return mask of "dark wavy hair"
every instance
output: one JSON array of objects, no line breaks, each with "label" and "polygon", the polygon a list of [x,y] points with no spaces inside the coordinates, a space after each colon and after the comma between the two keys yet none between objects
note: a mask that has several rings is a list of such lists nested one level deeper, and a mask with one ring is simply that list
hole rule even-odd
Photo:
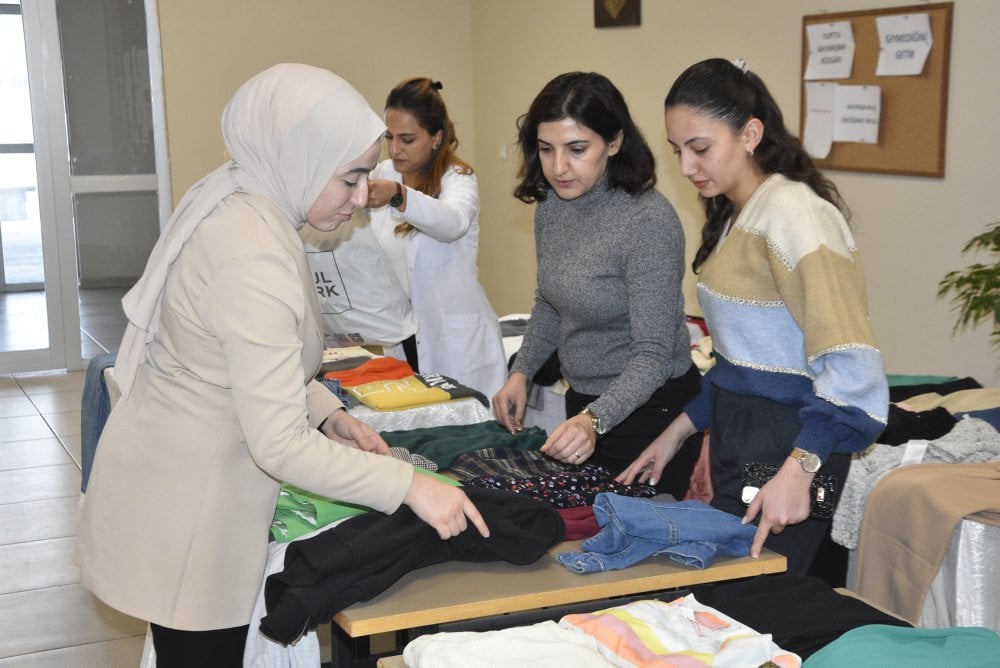
[{"label": "dark wavy hair", "polygon": [[[665,99],[665,108],[685,106],[696,112],[728,125],[734,133],[739,134],[751,118],[758,118],[764,126],[763,137],[750,157],[764,174],[780,173],[789,179],[805,183],[820,197],[832,203],[849,219],[850,213],[836,186],[817,169],[798,138],[791,134],[785,125],[782,112],[762,80],[752,71],[744,71],[726,59],[714,58],[691,65],[675,80]],[[708,217],[702,231],[701,244],[692,263],[693,270],[697,272],[719,241],[727,223],[734,214],[734,206],[723,194],[709,198],[701,197]]]},{"label": "dark wavy hair", "polygon": [[[442,176],[450,169],[454,169],[463,174],[473,174],[473,168],[457,156],[455,152],[459,143],[444,101],[439,91],[444,87],[441,83],[426,77],[418,77],[404,80],[391,90],[386,99],[385,108],[404,111],[412,115],[419,125],[431,135],[442,132],[442,141],[427,163],[416,176],[414,189],[433,197],[440,196]],[[409,223],[402,223],[394,230],[398,236],[415,230]]]},{"label": "dark wavy hair", "polygon": [[609,185],[633,193],[643,192],[656,184],[655,161],[652,152],[631,117],[626,103],[620,91],[603,75],[592,72],[572,72],[559,75],[551,80],[533,100],[527,113],[521,116],[517,121],[518,134],[517,143],[522,156],[518,176],[520,180],[514,191],[514,196],[526,203],[545,200],[551,188],[543,174],[538,154],[538,124],[569,118],[597,133],[607,143],[613,142],[620,131],[623,136],[620,150],[608,159],[607,176]]}]

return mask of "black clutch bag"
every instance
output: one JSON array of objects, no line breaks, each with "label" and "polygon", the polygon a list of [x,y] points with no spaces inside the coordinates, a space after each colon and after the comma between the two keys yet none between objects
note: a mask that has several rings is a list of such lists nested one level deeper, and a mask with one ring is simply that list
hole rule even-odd
[{"label": "black clutch bag", "polygon": [[[837,496],[840,485],[836,475],[820,471],[815,474],[810,489],[810,517],[818,519],[830,519],[836,507]],[[764,484],[774,477],[778,471],[778,466],[759,462],[751,461],[745,463],[742,473],[742,487],[741,500],[744,505],[749,505]]]}]

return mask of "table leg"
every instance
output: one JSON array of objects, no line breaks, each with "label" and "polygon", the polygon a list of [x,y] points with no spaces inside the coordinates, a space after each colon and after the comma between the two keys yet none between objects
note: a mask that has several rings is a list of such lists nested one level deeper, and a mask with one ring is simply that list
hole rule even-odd
[{"label": "table leg", "polygon": [[332,655],[331,668],[361,668],[369,666],[375,666],[376,658],[371,656],[369,638],[365,636],[354,638],[350,637],[337,623],[331,623],[331,645]]}]

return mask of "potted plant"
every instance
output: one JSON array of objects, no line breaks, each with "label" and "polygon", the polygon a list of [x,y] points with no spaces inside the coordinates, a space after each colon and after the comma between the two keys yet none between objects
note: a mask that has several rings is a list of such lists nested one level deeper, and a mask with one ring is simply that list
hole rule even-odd
[{"label": "potted plant", "polygon": [[993,325],[991,339],[994,346],[1000,347],[1000,222],[989,225],[987,230],[968,241],[962,250],[963,255],[971,251],[984,251],[990,253],[995,260],[992,264],[974,263],[964,269],[949,272],[939,283],[938,297],[950,295],[958,317],[954,327],[953,332],[991,320]]}]

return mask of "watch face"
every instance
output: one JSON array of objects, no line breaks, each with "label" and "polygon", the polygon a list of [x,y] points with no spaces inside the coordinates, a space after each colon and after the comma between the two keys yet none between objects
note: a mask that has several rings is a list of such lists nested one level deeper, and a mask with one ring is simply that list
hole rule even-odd
[{"label": "watch face", "polygon": [[397,182],[395,186],[396,188],[396,192],[389,201],[390,206],[397,208],[402,205],[403,201],[402,186]]},{"label": "watch face", "polygon": [[821,468],[822,463],[818,455],[814,454],[815,453],[804,452],[801,457],[800,461],[805,471],[812,473],[816,472]]}]

